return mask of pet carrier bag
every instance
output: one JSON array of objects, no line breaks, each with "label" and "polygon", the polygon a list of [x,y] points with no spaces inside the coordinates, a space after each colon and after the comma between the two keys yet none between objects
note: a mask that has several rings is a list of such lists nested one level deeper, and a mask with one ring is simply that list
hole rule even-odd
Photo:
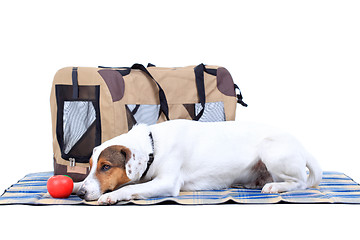
[{"label": "pet carrier bag", "polygon": [[235,120],[236,102],[245,106],[239,89],[234,83],[230,74],[225,68],[217,66],[209,66],[201,65],[176,68],[162,68],[149,64],[147,68],[140,64],[134,64],[131,68],[79,67],[67,67],[59,70],[55,75],[52,87],[50,100],[51,104],[54,163],[54,174],[66,174],[70,176],[76,181],[81,181],[86,177],[89,171],[89,161],[94,147],[99,145],[103,142],[128,131],[137,123],[153,124],[172,119],[190,119],[198,121],[218,121]]}]

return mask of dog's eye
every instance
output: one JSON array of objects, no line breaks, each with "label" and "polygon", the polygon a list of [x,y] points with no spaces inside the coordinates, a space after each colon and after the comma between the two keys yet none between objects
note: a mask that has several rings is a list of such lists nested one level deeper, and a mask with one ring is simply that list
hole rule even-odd
[{"label": "dog's eye", "polygon": [[111,167],[112,166],[106,164],[102,166],[101,169],[103,171],[108,171]]}]

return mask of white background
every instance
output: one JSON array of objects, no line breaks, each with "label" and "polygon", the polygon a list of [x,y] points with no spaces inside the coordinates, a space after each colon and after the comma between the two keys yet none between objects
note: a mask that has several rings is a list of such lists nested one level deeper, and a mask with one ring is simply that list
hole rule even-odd
[{"label": "white background", "polygon": [[[238,106],[237,119],[264,123],[282,128],[297,136],[317,158],[324,170],[342,171],[360,183],[359,137],[360,133],[359,95],[360,87],[360,5],[358,1],[225,1],[100,1],[1,1],[0,14],[1,35],[0,40],[1,85],[0,102],[1,116],[0,121],[1,151],[0,166],[0,192],[28,173],[52,170],[52,143],[49,99],[52,79],[57,70],[66,66],[129,66],[136,62],[145,64],[149,62],[165,67],[193,65],[201,63],[225,66],[241,89],[248,108]],[[63,239],[96,237],[141,238],[161,238],[230,237],[255,236],[271,238],[301,238],[314,236],[336,238],[350,236],[355,232],[359,213],[359,206],[353,205],[257,205],[112,207],[108,208],[59,206],[45,207],[19,206],[0,206],[1,233],[13,232],[15,236]]]}]

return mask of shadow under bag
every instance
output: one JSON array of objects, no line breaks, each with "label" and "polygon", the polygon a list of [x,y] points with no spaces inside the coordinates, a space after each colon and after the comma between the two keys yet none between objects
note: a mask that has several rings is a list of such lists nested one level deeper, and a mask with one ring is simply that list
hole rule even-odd
[{"label": "shadow under bag", "polygon": [[137,123],[144,123],[149,125],[173,119],[186,119],[209,122],[235,120],[236,103],[247,106],[242,100],[240,89],[235,85],[231,76],[227,69],[217,66],[206,66],[202,64],[195,66],[168,68],[156,67],[150,63],[147,68],[140,64],[135,64],[131,67],[108,68],[104,67],[67,67],[59,70],[54,77],[50,98],[52,121],[53,147],[54,157],[54,175],[67,174],[75,181],[82,181],[89,172],[89,161],[93,148],[114,137],[127,132]]}]

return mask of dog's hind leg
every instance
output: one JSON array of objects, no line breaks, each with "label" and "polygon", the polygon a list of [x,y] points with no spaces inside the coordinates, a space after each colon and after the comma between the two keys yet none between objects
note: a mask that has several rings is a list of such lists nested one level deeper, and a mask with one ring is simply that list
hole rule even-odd
[{"label": "dog's hind leg", "polygon": [[262,193],[276,193],[300,189],[305,189],[307,186],[306,182],[307,178],[306,169],[306,157],[305,151],[298,141],[291,136],[287,135],[279,135],[265,138],[259,146],[259,156],[266,166],[274,181],[266,184],[262,189]]},{"label": "dog's hind leg", "polygon": [[298,166],[295,164],[291,164],[291,162],[287,165],[282,163],[284,161],[279,161],[272,165],[269,171],[272,176],[274,182],[270,182],[266,183],[262,189],[262,193],[277,193],[289,191],[302,189],[306,189],[307,186],[306,181],[306,170],[305,166]]},{"label": "dog's hind leg", "polygon": [[304,182],[298,181],[286,181],[282,182],[274,182],[265,184],[265,185],[262,189],[262,193],[277,193],[289,191],[294,190],[304,189],[306,188],[306,184]]}]

